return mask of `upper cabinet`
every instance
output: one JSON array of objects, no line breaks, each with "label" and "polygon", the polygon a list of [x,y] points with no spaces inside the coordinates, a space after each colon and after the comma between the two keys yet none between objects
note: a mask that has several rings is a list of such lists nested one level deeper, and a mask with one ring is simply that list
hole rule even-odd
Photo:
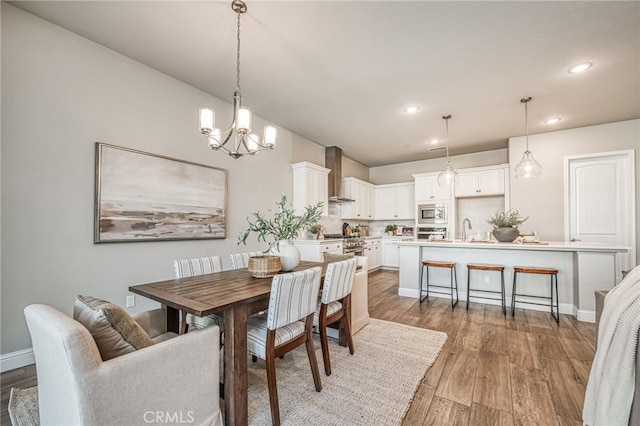
[{"label": "upper cabinet", "polygon": [[454,187],[455,197],[475,197],[480,196],[503,195],[505,192],[505,176],[507,176],[504,166],[492,166],[492,167],[472,169],[459,172],[459,183]]},{"label": "upper cabinet", "polygon": [[304,208],[309,205],[314,205],[318,202],[323,202],[324,204],[322,216],[328,216],[328,175],[331,170],[309,162],[303,162],[292,164],[293,174],[293,206],[297,215],[300,215],[304,212]]},{"label": "upper cabinet", "polygon": [[451,186],[440,186],[437,181],[438,172],[432,173],[414,174],[415,182],[415,202],[449,200],[452,198],[452,190]]},{"label": "upper cabinet", "polygon": [[373,220],[375,208],[375,185],[352,177],[348,177],[343,179],[342,196],[348,198],[355,200],[351,202],[343,202],[341,205],[341,219]]},{"label": "upper cabinet", "polygon": [[415,186],[412,182],[399,184],[377,185],[375,188],[375,220],[413,220],[415,217]]}]

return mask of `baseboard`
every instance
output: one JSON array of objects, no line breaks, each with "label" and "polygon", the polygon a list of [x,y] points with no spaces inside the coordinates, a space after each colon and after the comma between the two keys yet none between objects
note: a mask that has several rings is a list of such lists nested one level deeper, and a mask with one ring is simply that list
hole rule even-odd
[{"label": "baseboard", "polygon": [[595,311],[578,310],[577,313],[576,318],[580,321],[594,323],[596,322],[596,316]]},{"label": "baseboard", "polygon": [[30,365],[35,363],[35,359],[34,354],[32,348],[22,350],[0,355],[0,372],[4,373],[4,372]]}]

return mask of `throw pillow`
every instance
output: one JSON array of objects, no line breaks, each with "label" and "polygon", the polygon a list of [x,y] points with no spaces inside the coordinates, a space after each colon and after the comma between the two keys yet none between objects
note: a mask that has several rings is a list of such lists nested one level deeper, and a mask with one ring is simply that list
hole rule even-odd
[{"label": "throw pillow", "polygon": [[153,345],[153,341],[141,326],[121,307],[112,303],[92,297],[77,295],[74,307],[74,319],[84,325],[92,335],[99,349],[101,356],[104,361]]},{"label": "throw pillow", "polygon": [[330,253],[328,252],[323,254],[324,263],[328,263],[337,262],[350,259],[351,258],[355,256],[355,254],[353,253],[342,254]]}]

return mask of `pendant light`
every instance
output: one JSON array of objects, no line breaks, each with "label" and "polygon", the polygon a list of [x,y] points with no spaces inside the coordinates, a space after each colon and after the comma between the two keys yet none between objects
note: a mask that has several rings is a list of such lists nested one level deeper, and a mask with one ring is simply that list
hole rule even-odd
[{"label": "pendant light", "polygon": [[541,166],[534,158],[529,148],[528,139],[529,135],[528,122],[528,110],[527,105],[532,99],[531,97],[521,99],[521,101],[525,107],[525,116],[526,138],[526,149],[521,160],[515,168],[515,175],[516,179],[535,179],[541,176],[542,170]]},{"label": "pendant light", "polygon": [[449,159],[449,152],[448,148],[449,144],[449,134],[448,121],[452,115],[448,114],[441,117],[445,120],[446,126],[446,160],[444,164],[444,168],[437,177],[437,181],[440,186],[444,186],[457,185],[459,178],[458,174],[453,167],[451,162]]}]

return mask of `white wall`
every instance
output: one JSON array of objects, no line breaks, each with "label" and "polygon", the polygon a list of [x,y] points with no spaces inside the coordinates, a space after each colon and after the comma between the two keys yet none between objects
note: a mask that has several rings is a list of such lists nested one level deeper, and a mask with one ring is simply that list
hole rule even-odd
[{"label": "white wall", "polygon": [[[262,248],[253,239],[248,247],[236,245],[238,234],[245,229],[246,217],[255,210],[274,207],[281,193],[291,195],[292,133],[279,127],[277,150],[236,160],[209,150],[198,130],[198,108],[206,104],[215,107],[220,123],[231,121],[231,105],[3,2],[2,7],[2,78],[1,259],[1,352],[5,354],[31,347],[23,313],[24,306],[33,303],[47,303],[71,315],[74,298],[77,294],[90,295],[124,305],[129,286],[173,277],[173,259],[206,255],[223,255],[224,264],[229,265],[228,254]],[[94,190],[94,143],[103,142],[228,169],[228,221],[227,238],[222,240],[93,244]],[[155,305],[138,296],[136,310],[143,310]],[[262,128],[264,121],[254,116],[256,128]]]},{"label": "white wall", "polygon": [[[538,230],[542,239],[563,241],[565,237],[564,226],[564,157],[573,155],[634,149],[636,153],[636,212],[640,214],[640,198],[638,192],[640,184],[640,119],[534,135],[529,135],[529,148],[542,167],[542,177],[534,180],[517,180],[514,176],[514,169],[521,159],[525,148],[525,137],[509,138],[510,183],[511,207],[516,207],[524,216],[531,216],[526,223],[527,228]],[[636,235],[636,241],[640,241],[640,235]],[[636,264],[640,263],[637,259]]]}]

